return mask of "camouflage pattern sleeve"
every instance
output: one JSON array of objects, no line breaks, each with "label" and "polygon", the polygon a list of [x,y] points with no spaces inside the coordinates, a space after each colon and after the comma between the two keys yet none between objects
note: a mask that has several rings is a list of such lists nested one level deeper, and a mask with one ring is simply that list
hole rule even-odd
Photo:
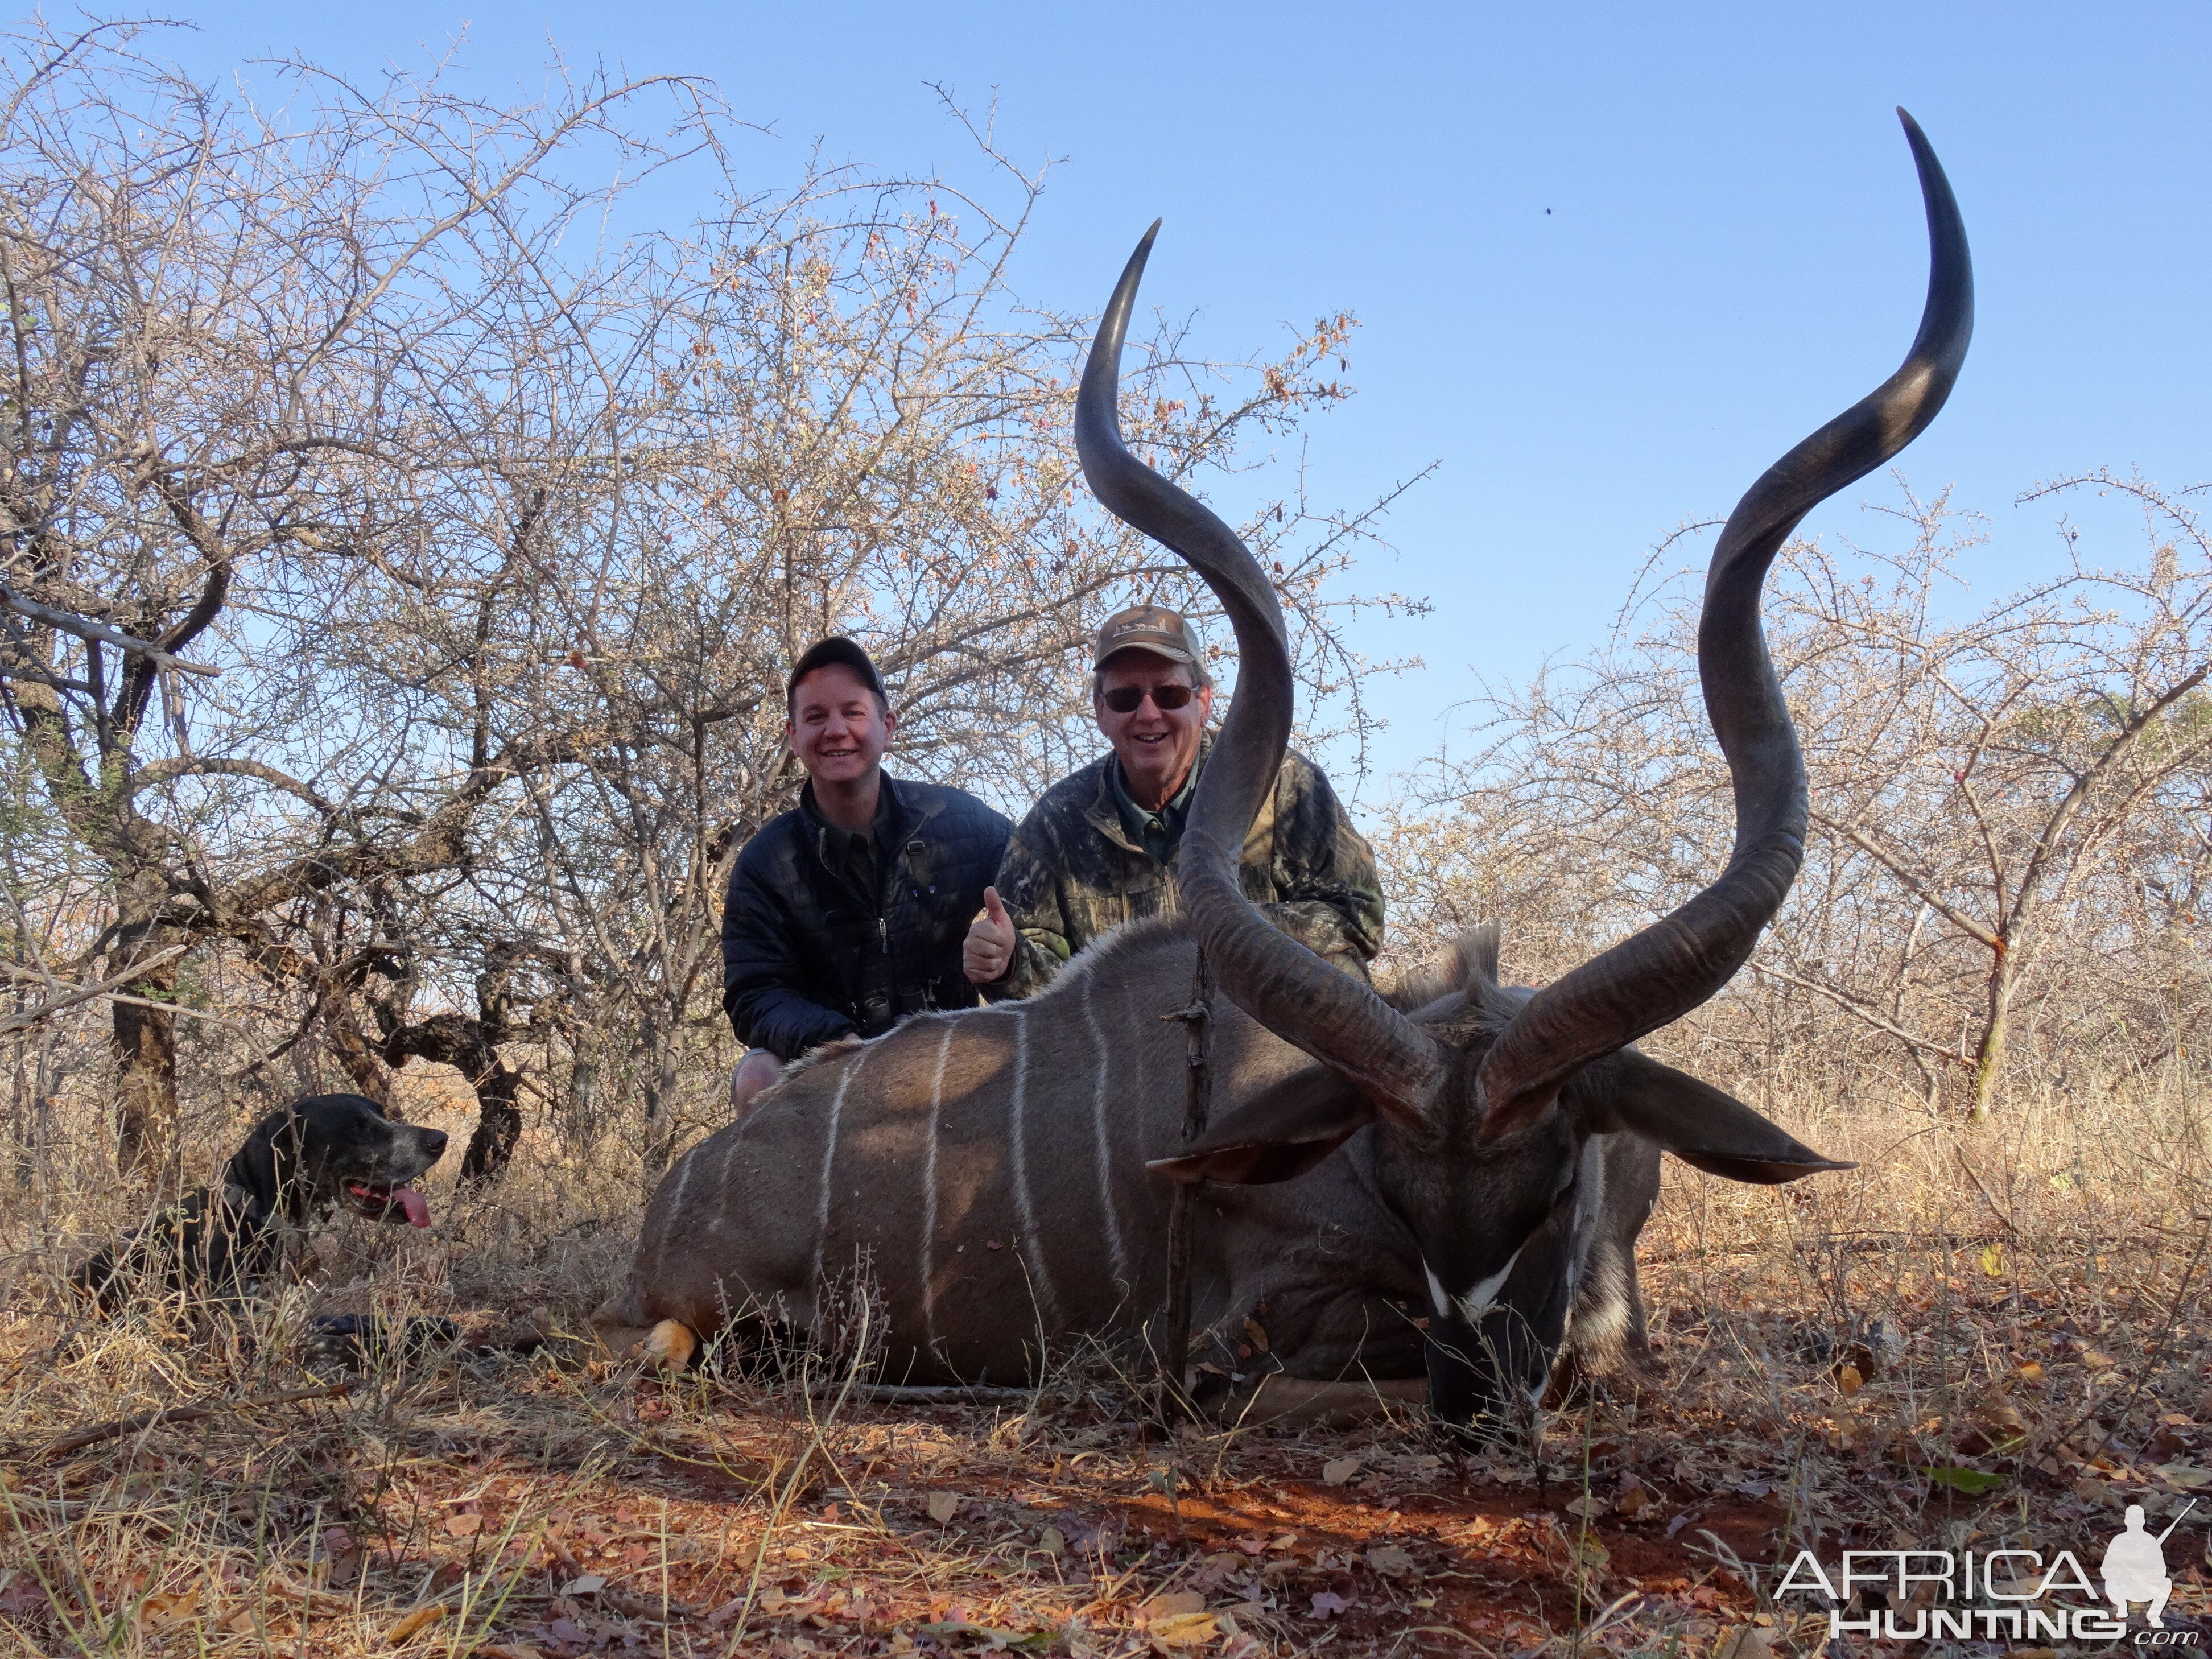
[{"label": "camouflage pattern sleeve", "polygon": [[1010,838],[994,885],[1018,932],[1008,970],[1003,979],[978,988],[988,1001],[1029,997],[1044,988],[1066,963],[1072,952],[1068,922],[1064,914],[1060,878],[1048,848],[1034,844],[1050,835],[1039,807],[1030,813]]},{"label": "camouflage pattern sleeve", "polygon": [[1278,778],[1273,879],[1278,902],[1265,908],[1276,925],[1322,954],[1349,949],[1363,962],[1372,960],[1381,947],[1384,926],[1384,905],[1372,849],[1353,825],[1323,773],[1302,756],[1292,750]]}]

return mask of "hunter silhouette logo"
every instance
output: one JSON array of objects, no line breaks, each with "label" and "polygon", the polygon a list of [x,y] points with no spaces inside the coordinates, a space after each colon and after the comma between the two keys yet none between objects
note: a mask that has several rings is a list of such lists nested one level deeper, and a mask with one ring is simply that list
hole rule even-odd
[{"label": "hunter silhouette logo", "polygon": [[2195,1504],[2191,1498],[2165,1530],[2154,1537],[2144,1530],[2144,1510],[2141,1505],[2129,1505],[2124,1513],[2124,1530],[2109,1543],[2100,1565],[2105,1592],[2120,1621],[2127,1620],[2130,1601],[2147,1602],[2146,1617],[2151,1628],[2164,1629],[2162,1613],[2172,1589],[2172,1582],[2166,1572],[2163,1554],[2164,1542]]}]

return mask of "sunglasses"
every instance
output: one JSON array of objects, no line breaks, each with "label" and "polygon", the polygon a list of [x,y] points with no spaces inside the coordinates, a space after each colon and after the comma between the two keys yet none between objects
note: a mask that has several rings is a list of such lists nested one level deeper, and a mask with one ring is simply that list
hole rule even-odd
[{"label": "sunglasses", "polygon": [[1118,687],[1102,694],[1102,700],[1109,709],[1117,714],[1127,714],[1137,710],[1148,696],[1159,711],[1168,712],[1182,708],[1191,702],[1195,694],[1194,689],[1185,684],[1170,684],[1150,687]]}]

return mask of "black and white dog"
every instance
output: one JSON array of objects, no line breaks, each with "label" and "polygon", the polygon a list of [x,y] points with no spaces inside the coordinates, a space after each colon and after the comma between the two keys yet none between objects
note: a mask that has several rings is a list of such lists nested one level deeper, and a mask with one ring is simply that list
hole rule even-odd
[{"label": "black and white dog", "polygon": [[264,1117],[226,1166],[222,1181],[175,1206],[80,1264],[71,1278],[104,1313],[112,1313],[135,1289],[204,1290],[222,1299],[252,1297],[260,1279],[279,1264],[282,1222],[301,1228],[318,1210],[342,1204],[373,1219],[427,1228],[430,1213],[422,1195],[406,1184],[431,1168],[447,1148],[447,1133],[394,1121],[372,1100],[355,1093],[310,1097]]}]

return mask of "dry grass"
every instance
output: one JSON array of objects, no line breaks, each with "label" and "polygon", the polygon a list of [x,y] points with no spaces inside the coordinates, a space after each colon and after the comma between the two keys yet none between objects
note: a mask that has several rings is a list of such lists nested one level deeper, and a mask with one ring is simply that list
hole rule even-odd
[{"label": "dry grass", "polygon": [[[244,1313],[140,1308],[112,1324],[77,1325],[55,1285],[76,1243],[124,1218],[122,1194],[35,1180],[3,1221],[10,1279],[0,1343],[1,1629],[27,1654],[902,1653],[1017,1647],[1046,1652],[1710,1652],[1747,1623],[1772,1652],[1810,1652],[1826,1633],[1803,1603],[1773,1608],[1760,1570],[1784,1550],[2002,1540],[2099,1549],[2127,1500],[2163,1515],[2212,1474],[2212,1344],[2202,1320],[2212,1212],[2197,1101],[2181,1077],[2108,1098],[2021,1109],[1985,1135],[1892,1114],[1792,1122],[1813,1143],[1867,1167],[1778,1192],[1736,1188],[1675,1168],[1643,1253],[1664,1384],[1569,1402],[1550,1419],[1541,1455],[1462,1460],[1402,1419],[1347,1431],[1150,1430],[1109,1366],[1066,1366],[1034,1395],[929,1406],[870,1402],[834,1359],[764,1384],[695,1374],[667,1382],[548,1351],[388,1357],[343,1395],[268,1403],[318,1385],[297,1360],[306,1291]],[[319,1245],[325,1280],[314,1307],[451,1316],[480,1342],[534,1320],[574,1329],[618,1270],[635,1218],[633,1182],[538,1135],[495,1197],[472,1204],[433,1185],[434,1235],[339,1223]],[[194,1401],[218,1408],[50,1453],[65,1433]],[[2179,1589],[2168,1623],[2203,1611],[2201,1551],[2168,1545]],[[1929,1478],[1938,1469],[1997,1476],[1982,1496]]]}]

